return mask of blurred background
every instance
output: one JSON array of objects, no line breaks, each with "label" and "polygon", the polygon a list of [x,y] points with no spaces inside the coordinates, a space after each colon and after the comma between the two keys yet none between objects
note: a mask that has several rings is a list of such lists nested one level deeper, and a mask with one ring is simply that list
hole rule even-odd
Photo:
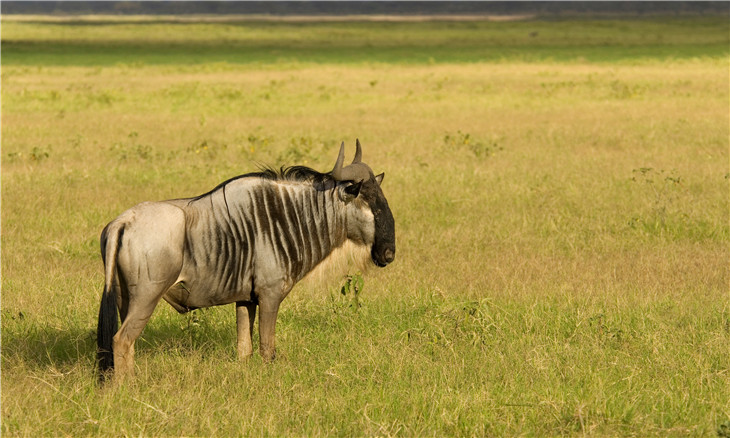
[{"label": "blurred background", "polygon": [[521,2],[425,1],[248,1],[47,1],[3,1],[2,14],[56,14],[60,15],[89,14],[117,14],[121,15],[152,14],[221,14],[320,15],[363,15],[380,14],[413,15],[466,14],[537,14],[545,16],[555,15],[634,14],[640,15],[659,14],[706,14],[729,13],[730,2],[680,1],[627,1],[613,2],[591,1],[559,2]]}]

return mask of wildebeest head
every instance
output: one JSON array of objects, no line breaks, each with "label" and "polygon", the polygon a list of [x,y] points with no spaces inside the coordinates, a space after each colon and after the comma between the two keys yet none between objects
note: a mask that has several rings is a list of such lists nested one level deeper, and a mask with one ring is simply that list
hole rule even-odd
[{"label": "wildebeest head", "polygon": [[331,173],[334,180],[338,182],[340,197],[351,209],[348,215],[348,238],[360,243],[371,245],[371,258],[377,266],[384,267],[395,259],[395,226],[393,216],[380,186],[383,180],[384,174],[375,176],[369,166],[361,162],[362,150],[359,140],[357,140],[355,158],[350,165],[343,167],[344,157],[344,141],[334,168]]}]

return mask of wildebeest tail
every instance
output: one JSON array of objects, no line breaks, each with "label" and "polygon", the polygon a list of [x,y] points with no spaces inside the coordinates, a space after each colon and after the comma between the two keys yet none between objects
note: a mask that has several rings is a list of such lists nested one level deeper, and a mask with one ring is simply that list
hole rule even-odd
[{"label": "wildebeest tail", "polygon": [[101,381],[105,378],[106,373],[114,368],[113,337],[118,330],[117,311],[117,302],[113,287],[116,270],[117,253],[125,225],[112,221],[102,232],[100,242],[102,258],[105,266],[105,283],[99,311],[97,331],[97,361]]}]

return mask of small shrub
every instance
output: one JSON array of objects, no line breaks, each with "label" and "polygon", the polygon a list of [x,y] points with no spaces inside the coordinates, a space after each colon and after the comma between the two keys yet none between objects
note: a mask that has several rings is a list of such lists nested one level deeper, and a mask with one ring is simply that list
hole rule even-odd
[{"label": "small shrub", "polygon": [[681,189],[683,185],[683,179],[674,171],[657,170],[651,167],[641,167],[632,170],[631,181],[641,186],[645,198],[650,207],[647,213],[634,215],[629,221],[629,227],[634,228],[641,226],[649,232],[664,230],[672,219],[681,220],[683,216],[676,208],[676,204],[681,194]]},{"label": "small shrub", "polygon": [[460,129],[456,134],[448,133],[444,136],[444,146],[450,149],[465,149],[473,153],[476,158],[485,158],[494,155],[495,153],[504,149],[499,143],[501,139],[494,137],[489,140],[478,139],[473,137],[471,134],[462,132]]},{"label": "small shrub", "polygon": [[221,145],[206,139],[193,143],[188,149],[188,152],[197,155],[204,156],[208,158],[215,158],[217,154],[220,149],[225,149],[227,145],[223,144]]},{"label": "small shrub", "polygon": [[33,161],[40,162],[48,158],[49,158],[50,154],[48,150],[37,147],[34,147],[32,151],[31,150],[30,159]]},{"label": "small shrub", "polygon": [[247,143],[248,147],[246,151],[253,155],[257,150],[265,149],[268,145],[269,146],[273,139],[270,137],[263,135],[260,136],[255,134],[250,134],[247,138]]},{"label": "small shrub", "polygon": [[306,164],[317,161],[337,143],[333,141],[321,140],[306,136],[300,136],[291,138],[289,146],[281,152],[277,158],[277,162],[295,164]]},{"label": "small shrub", "polygon": [[111,152],[116,153],[118,159],[124,161],[130,159],[137,159],[143,161],[151,160],[155,155],[152,146],[139,143],[137,140],[140,135],[135,131],[133,131],[128,134],[126,141],[115,142],[109,149]]},{"label": "small shrub", "polygon": [[347,275],[343,284],[340,289],[339,297],[332,296],[333,311],[336,313],[346,309],[351,309],[357,311],[362,305],[359,300],[359,297],[364,287],[364,280],[361,273],[359,272],[351,275]]}]

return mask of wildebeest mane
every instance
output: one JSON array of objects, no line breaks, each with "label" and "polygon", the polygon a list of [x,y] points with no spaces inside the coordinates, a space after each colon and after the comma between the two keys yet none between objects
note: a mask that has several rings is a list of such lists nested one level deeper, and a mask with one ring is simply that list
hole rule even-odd
[{"label": "wildebeest mane", "polygon": [[271,167],[262,167],[260,171],[247,173],[233,177],[219,184],[210,191],[190,199],[190,202],[196,201],[206,197],[234,181],[245,178],[257,178],[274,181],[283,181],[310,182],[315,185],[320,186],[334,180],[329,173],[321,173],[311,168],[305,166],[297,165],[288,167],[283,166],[278,170]]}]

